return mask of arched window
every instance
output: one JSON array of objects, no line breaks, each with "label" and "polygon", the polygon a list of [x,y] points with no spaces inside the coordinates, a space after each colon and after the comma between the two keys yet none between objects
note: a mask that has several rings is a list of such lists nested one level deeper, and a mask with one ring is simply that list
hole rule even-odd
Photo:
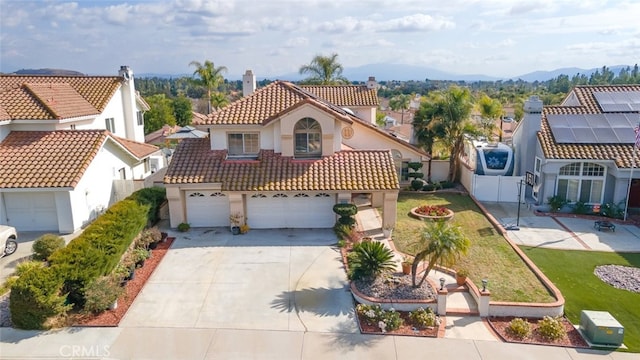
[{"label": "arched window", "polygon": [[560,168],[557,183],[556,194],[562,198],[570,202],[601,203],[604,189],[605,167],[598,164],[585,162],[586,163],[575,162],[566,165]]},{"label": "arched window", "polygon": [[322,155],[321,138],[322,137],[321,128],[319,124],[316,120],[309,118],[304,118],[297,122],[294,129],[295,143],[295,157],[299,158],[312,157],[318,157]]}]

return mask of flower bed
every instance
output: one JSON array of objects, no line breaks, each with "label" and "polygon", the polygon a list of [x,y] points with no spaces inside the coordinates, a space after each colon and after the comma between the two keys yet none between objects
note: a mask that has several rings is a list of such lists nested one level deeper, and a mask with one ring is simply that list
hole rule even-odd
[{"label": "flower bed", "polygon": [[430,220],[435,221],[442,220],[447,221],[454,217],[454,212],[446,207],[430,205],[423,205],[418,207],[417,207],[410,210],[411,215],[416,218],[423,220]]},{"label": "flower bed", "polygon": [[[439,332],[444,334],[444,329],[445,321],[428,310],[424,311],[420,310],[420,315],[411,316],[411,312],[390,310],[386,311],[375,305],[372,306],[360,304],[356,308],[357,317],[361,333],[368,334],[382,334],[401,335],[431,337],[438,337]],[[423,319],[421,325],[417,319]]]},{"label": "flower bed", "polygon": [[569,320],[563,317],[560,320],[566,332],[566,336],[558,340],[547,340],[539,333],[538,328],[540,319],[526,319],[531,326],[531,334],[523,339],[519,339],[510,334],[507,330],[510,322],[515,317],[488,317],[488,321],[491,327],[494,331],[503,341],[507,342],[533,344],[544,345],[550,345],[566,347],[583,348],[587,348],[589,347],[587,343],[583,338],[580,333],[569,321]]}]

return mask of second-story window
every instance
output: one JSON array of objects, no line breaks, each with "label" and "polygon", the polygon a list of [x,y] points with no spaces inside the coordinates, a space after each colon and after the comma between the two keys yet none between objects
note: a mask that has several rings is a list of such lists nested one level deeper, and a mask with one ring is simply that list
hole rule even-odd
[{"label": "second-story window", "polygon": [[241,158],[245,157],[248,158],[255,158],[259,152],[260,148],[259,143],[259,133],[228,133],[228,157]]},{"label": "second-story window", "polygon": [[115,133],[115,122],[114,118],[107,118],[106,117],[105,122],[106,129],[113,133]]},{"label": "second-story window", "polygon": [[143,113],[142,111],[138,111],[136,112],[137,118],[137,125],[144,125],[143,117]]},{"label": "second-story window", "polygon": [[318,122],[311,118],[304,118],[297,122],[294,129],[295,149],[294,154],[296,158],[304,158],[317,157],[321,156],[322,152],[321,140],[322,136],[321,132],[321,128]]}]

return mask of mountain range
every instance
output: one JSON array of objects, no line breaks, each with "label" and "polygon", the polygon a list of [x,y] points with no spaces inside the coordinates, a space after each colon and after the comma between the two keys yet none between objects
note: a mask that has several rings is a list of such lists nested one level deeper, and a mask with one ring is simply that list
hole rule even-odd
[{"label": "mountain range", "polygon": [[[403,64],[394,64],[383,63],[379,64],[369,64],[356,67],[345,67],[343,73],[346,78],[353,81],[366,81],[369,76],[373,76],[379,81],[408,81],[413,80],[417,81],[434,80],[465,81],[469,82],[478,81],[521,80],[529,82],[550,80],[564,74],[571,77],[577,74],[584,74],[588,76],[602,68],[583,69],[575,67],[565,68],[547,71],[536,71],[509,78],[501,78],[478,74],[461,74],[443,71],[429,67]],[[80,73],[71,70],[53,69],[23,69],[14,73],[19,74],[52,74],[65,75],[72,74],[76,75]],[[277,76],[262,76],[256,74],[259,80],[264,79],[298,81],[307,77],[296,73],[290,73]],[[177,78],[192,75],[189,74],[137,73],[135,77],[142,78],[158,77],[163,78]],[[629,65],[617,65],[608,67],[616,76],[622,68],[626,68]],[[230,80],[240,80],[243,76],[236,74],[231,74],[226,77]]]}]

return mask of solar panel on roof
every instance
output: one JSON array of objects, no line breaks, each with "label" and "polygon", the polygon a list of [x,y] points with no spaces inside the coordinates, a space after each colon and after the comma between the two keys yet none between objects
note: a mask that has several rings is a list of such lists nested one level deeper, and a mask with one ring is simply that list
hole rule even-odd
[{"label": "solar panel on roof", "polygon": [[638,114],[610,113],[605,114],[551,114],[547,115],[547,120],[556,143],[594,144],[630,144],[635,142],[635,134],[633,129],[638,122]]},{"label": "solar panel on roof", "polygon": [[640,91],[623,91],[601,92],[596,91],[592,93],[600,106],[603,112],[621,112],[640,111]]}]

